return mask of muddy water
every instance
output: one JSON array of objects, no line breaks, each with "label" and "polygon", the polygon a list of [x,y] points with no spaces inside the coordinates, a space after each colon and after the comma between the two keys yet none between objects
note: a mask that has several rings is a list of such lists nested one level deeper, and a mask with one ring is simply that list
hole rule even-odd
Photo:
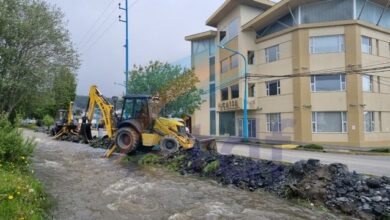
[{"label": "muddy water", "polygon": [[122,179],[112,184],[103,191],[104,195],[112,197],[113,201],[107,207],[113,210],[117,210],[126,215],[141,219],[248,219],[317,219],[319,218],[336,219],[336,216],[322,213],[317,210],[312,210],[300,207],[275,197],[263,192],[250,193],[230,187],[222,187],[214,182],[188,177],[184,177],[158,169],[144,169],[141,171],[137,171]]},{"label": "muddy water", "polygon": [[25,136],[37,138],[38,143],[34,160],[34,167],[37,177],[41,179],[45,186],[46,190],[53,199],[54,205],[50,212],[51,218],[56,219],[174,219],[180,220],[185,219],[340,219],[340,216],[322,212],[317,209],[306,208],[278,198],[264,192],[257,192],[253,193],[240,190],[230,187],[223,187],[212,181],[199,179],[194,177],[184,177],[171,172],[155,168],[141,168],[135,165],[122,166],[117,163],[118,157],[108,160],[100,157],[103,151],[90,148],[85,145],[53,141],[44,135],[25,131]]}]

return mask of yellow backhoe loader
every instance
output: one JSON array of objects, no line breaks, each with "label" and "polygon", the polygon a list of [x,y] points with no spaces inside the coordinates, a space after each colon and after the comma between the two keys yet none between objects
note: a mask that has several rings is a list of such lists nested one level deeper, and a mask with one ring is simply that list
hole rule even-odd
[{"label": "yellow backhoe loader", "polygon": [[78,126],[76,121],[74,120],[73,113],[73,102],[70,102],[67,110],[59,110],[57,113],[57,119],[54,126],[50,131],[50,135],[54,136],[55,139],[59,139],[62,136],[66,134],[71,134],[78,135],[78,129],[77,131]]},{"label": "yellow backhoe loader", "polygon": [[146,95],[131,95],[123,97],[123,103],[121,115],[117,117],[113,110],[113,106],[102,95],[95,85],[90,87],[89,98],[89,102],[81,129],[81,133],[87,141],[92,141],[91,126],[90,122],[92,121],[96,104],[100,108],[104,121],[107,132],[107,137],[111,140],[105,156],[109,158],[118,146],[122,153],[129,153],[134,152],[139,146],[150,147],[159,145],[161,151],[165,154],[176,152],[179,148],[188,149],[194,147],[195,139],[191,135],[186,133],[186,129],[184,124],[178,120],[159,117],[158,112],[159,99]]}]

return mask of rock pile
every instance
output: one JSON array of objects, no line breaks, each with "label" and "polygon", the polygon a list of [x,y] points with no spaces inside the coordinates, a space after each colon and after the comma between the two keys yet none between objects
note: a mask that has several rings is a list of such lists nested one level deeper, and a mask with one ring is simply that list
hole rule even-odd
[{"label": "rock pile", "polygon": [[178,171],[184,175],[188,173],[212,178],[225,185],[234,185],[240,188],[252,191],[260,188],[283,197],[309,199],[310,201],[319,205],[324,205],[331,210],[338,211],[361,218],[368,219],[390,219],[390,178],[386,177],[370,177],[352,172],[343,164],[322,165],[319,160],[300,161],[293,164],[286,164],[278,162],[251,159],[232,155],[223,155],[213,152],[203,151],[195,147],[193,150],[181,151],[174,155],[170,155],[167,160],[165,159],[160,163],[169,164],[175,163]]}]

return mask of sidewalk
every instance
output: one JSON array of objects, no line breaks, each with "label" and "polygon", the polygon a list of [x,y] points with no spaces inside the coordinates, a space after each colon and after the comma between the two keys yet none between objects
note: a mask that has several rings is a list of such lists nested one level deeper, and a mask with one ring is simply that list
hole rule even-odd
[{"label": "sidewalk", "polygon": [[390,154],[369,154],[359,154],[336,152],[320,152],[316,151],[294,150],[267,147],[263,147],[263,145],[255,144],[244,144],[237,142],[236,143],[223,141],[217,141],[217,148],[219,153],[226,155],[232,154],[241,156],[267,160],[286,162],[290,163],[294,163],[301,160],[316,159],[320,160],[322,164],[342,163],[347,165],[351,171],[355,171],[359,173],[381,176],[386,176],[390,177]]},{"label": "sidewalk", "polygon": [[[301,149],[295,149],[300,145],[305,145],[305,143],[301,143],[288,141],[272,140],[249,139],[249,142],[246,143],[242,142],[242,138],[234,137],[216,137],[216,141],[222,143],[236,144],[253,146],[257,146],[263,148],[274,148],[291,149],[295,150],[308,151]],[[343,153],[365,154],[372,155],[390,155],[389,153],[379,153],[371,152],[369,151],[377,147],[353,147],[347,146],[325,145],[320,145],[324,147],[324,151],[322,152]],[[201,138],[206,138],[205,136]]]}]

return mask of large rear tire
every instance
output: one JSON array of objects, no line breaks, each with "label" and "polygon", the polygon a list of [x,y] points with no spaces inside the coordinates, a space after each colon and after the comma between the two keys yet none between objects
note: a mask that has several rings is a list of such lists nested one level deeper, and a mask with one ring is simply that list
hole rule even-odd
[{"label": "large rear tire", "polygon": [[118,130],[115,139],[116,146],[120,148],[121,153],[129,154],[135,151],[137,148],[139,144],[140,136],[137,131],[133,128],[129,127],[123,127]]},{"label": "large rear tire", "polygon": [[163,155],[167,155],[172,154],[178,151],[180,146],[180,145],[177,139],[173,137],[169,136],[166,136],[162,138],[160,142],[160,148],[161,152]]}]

